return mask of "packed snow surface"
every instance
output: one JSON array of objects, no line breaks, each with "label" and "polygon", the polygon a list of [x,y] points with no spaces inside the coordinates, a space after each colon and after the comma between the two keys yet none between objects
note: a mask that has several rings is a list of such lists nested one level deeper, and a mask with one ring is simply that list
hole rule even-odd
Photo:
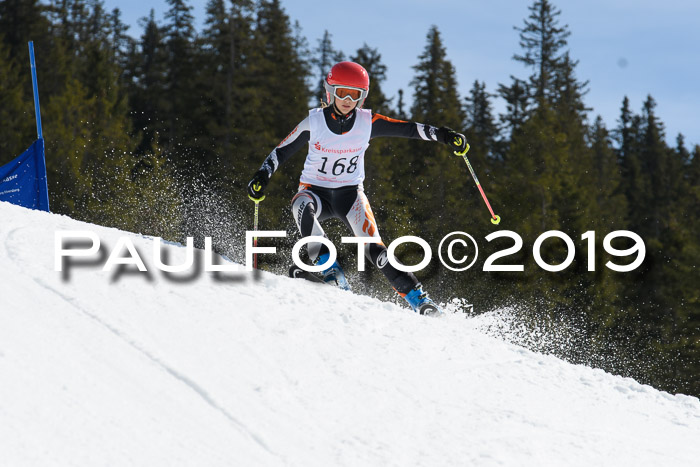
[{"label": "packed snow surface", "polygon": [[[571,465],[700,466],[700,402],[695,397],[672,395],[605,372],[535,353],[484,334],[477,320],[454,314],[442,319],[424,318],[399,306],[325,286],[265,273],[211,273],[196,269],[180,276],[163,274],[153,267],[153,238],[78,222],[63,216],[27,210],[0,202],[0,464],[10,466],[243,466]],[[55,231],[93,231],[101,240],[101,253],[61,273],[54,270]],[[121,236],[130,238],[150,272],[139,272],[134,266],[103,273],[102,266]],[[168,265],[185,261],[185,247],[167,245]]]}]

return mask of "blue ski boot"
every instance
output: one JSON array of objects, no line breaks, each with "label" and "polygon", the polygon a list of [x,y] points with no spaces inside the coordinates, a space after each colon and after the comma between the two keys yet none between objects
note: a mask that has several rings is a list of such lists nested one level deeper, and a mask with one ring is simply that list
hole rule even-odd
[{"label": "blue ski boot", "polygon": [[[341,267],[336,260],[329,268],[323,271],[323,281],[328,284],[335,285],[344,290],[351,290],[350,284],[347,280]],[[317,263],[323,264],[327,261],[330,255],[328,252],[318,257]]]},{"label": "blue ski boot", "polygon": [[444,312],[428,297],[427,293],[422,290],[421,284],[419,284],[408,293],[404,297],[414,311],[422,315],[431,316],[441,316]]}]

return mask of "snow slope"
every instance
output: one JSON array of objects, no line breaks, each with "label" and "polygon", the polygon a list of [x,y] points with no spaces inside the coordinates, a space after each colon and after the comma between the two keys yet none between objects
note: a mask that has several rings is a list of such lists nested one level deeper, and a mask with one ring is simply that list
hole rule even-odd
[{"label": "snow slope", "polygon": [[[319,285],[263,273],[233,281],[218,281],[212,273],[201,273],[182,281],[158,273],[104,273],[98,265],[70,269],[69,278],[54,270],[54,231],[91,229],[110,249],[121,235],[132,238],[147,265],[151,265],[152,239],[83,223],[62,216],[32,211],[0,202],[0,466],[115,466],[388,465],[649,465],[688,466],[700,464],[700,403],[697,398],[668,394],[604,372],[543,356],[483,334],[474,321],[455,315],[442,319],[423,318],[395,305]],[[168,246],[172,265],[184,259],[184,247]]]}]

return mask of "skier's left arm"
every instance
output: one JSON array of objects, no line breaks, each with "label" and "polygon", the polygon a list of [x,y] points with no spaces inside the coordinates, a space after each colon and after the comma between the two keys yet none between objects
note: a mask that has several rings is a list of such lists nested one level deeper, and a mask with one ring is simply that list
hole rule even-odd
[{"label": "skier's left arm", "polygon": [[447,127],[438,128],[431,125],[395,119],[384,116],[380,114],[372,114],[372,128],[370,140],[377,137],[398,137],[439,142],[447,145],[455,151],[462,151],[466,148],[467,142],[463,134],[457,132]]}]

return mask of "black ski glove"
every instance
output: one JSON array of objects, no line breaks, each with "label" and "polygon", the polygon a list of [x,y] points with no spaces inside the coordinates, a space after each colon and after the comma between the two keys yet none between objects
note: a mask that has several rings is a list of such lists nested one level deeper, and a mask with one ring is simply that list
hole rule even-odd
[{"label": "black ski glove", "polygon": [[264,168],[260,168],[256,173],[250,181],[247,187],[248,194],[252,199],[257,200],[263,198],[263,192],[269,181],[270,175],[269,171]]},{"label": "black ski glove", "polygon": [[453,151],[462,152],[466,149],[467,145],[467,141],[464,135],[455,131],[448,127],[442,127],[437,130],[436,135],[438,141],[449,146]]}]

